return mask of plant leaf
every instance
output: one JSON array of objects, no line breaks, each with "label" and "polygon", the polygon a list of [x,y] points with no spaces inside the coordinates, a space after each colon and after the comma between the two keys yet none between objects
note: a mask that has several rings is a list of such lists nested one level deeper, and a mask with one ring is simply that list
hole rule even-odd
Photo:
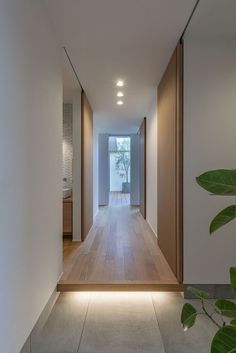
[{"label": "plant leaf", "polygon": [[211,347],[211,353],[231,353],[235,351],[236,349],[236,328],[235,326],[227,325],[229,326],[225,326],[218,331],[215,335],[212,342]]},{"label": "plant leaf", "polygon": [[203,188],[211,193],[218,195],[228,195],[235,196],[236,194],[236,171],[235,169],[229,170],[231,169],[217,169],[219,170],[214,170],[206,172],[202,174],[196,178],[197,183]]},{"label": "plant leaf", "polygon": [[210,234],[211,234],[224,225],[228,223],[234,219],[235,217],[236,219],[236,205],[232,205],[230,206],[229,206],[223,210],[218,214],[215,217],[212,221],[210,225]]},{"label": "plant leaf", "polygon": [[197,311],[191,304],[187,303],[183,305],[181,316],[181,322],[183,326],[184,330],[187,330],[193,326],[196,320],[197,312]]},{"label": "plant leaf", "polygon": [[230,270],[230,280],[232,289],[235,296],[236,298],[236,269],[235,267],[231,267]]},{"label": "plant leaf", "polygon": [[231,318],[236,318],[236,304],[228,300],[223,299],[219,299],[215,302],[215,306],[217,310],[221,315]]},{"label": "plant leaf", "polygon": [[233,319],[230,323],[231,325],[236,326],[236,319]]},{"label": "plant leaf", "polygon": [[188,290],[196,297],[200,299],[208,299],[209,297],[209,293],[200,290],[190,286],[190,287],[187,288],[187,290]]}]

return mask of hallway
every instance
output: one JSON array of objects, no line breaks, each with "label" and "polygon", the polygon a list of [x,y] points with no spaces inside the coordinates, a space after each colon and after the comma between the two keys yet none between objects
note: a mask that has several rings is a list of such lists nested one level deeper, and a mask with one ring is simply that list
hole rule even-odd
[{"label": "hallway", "polygon": [[[0,275],[2,287],[0,298],[0,353],[208,353],[224,346],[227,353],[236,351],[235,276],[235,220],[236,172],[235,168],[236,130],[236,0],[116,0],[0,0],[0,39],[3,44],[0,56],[0,99],[1,105],[0,134],[2,202],[1,212]],[[217,328],[222,329],[210,345],[215,330],[203,314],[215,321],[215,312],[220,316]],[[195,310],[184,298],[205,297],[209,311],[203,305],[201,313],[198,299],[194,302]],[[196,326],[185,332],[196,320]]]},{"label": "hallway", "polygon": [[98,285],[111,285],[119,290],[119,285],[131,286],[135,285],[138,289],[145,289],[145,285],[149,291],[153,285],[163,285],[166,289],[168,285],[172,285],[174,289],[178,289],[178,283],[156,243],[156,239],[146,222],[141,215],[137,207],[125,206],[101,207],[95,222],[84,243],[79,246],[75,243],[74,250],[65,253],[64,260],[63,275],[57,288],[61,291],[78,290],[83,286],[94,284],[96,289],[102,289],[95,286]]}]

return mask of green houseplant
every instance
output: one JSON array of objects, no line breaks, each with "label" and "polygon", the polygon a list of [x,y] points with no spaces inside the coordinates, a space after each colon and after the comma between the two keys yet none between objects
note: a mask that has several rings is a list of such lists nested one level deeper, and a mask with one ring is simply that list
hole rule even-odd
[{"label": "green houseplant", "polygon": [[[181,322],[185,331],[192,327],[195,323],[198,315],[206,315],[216,326],[218,330],[213,338],[211,345],[211,353],[236,353],[236,304],[231,301],[223,299],[216,299],[214,303],[209,302],[209,294],[192,287],[187,288],[196,298],[200,299],[202,308],[199,312],[193,305],[189,303],[184,304],[181,315]],[[203,188],[212,194],[223,196],[236,196],[236,170],[221,169],[217,170],[213,170],[205,173],[196,178],[197,183]],[[211,222],[209,229],[210,234],[212,234],[217,230],[234,219],[236,218],[236,205],[234,204],[227,207],[218,213]],[[230,280],[233,294],[236,299],[236,268],[231,267],[230,270]],[[219,320],[215,319],[217,315],[221,319]]]}]

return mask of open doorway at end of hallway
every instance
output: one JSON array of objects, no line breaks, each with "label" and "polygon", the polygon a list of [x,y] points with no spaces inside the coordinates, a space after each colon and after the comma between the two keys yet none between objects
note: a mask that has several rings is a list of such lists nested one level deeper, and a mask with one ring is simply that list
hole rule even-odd
[{"label": "open doorway at end of hallway", "polygon": [[110,182],[109,195],[109,206],[125,206],[130,205],[131,176],[130,174],[131,156],[131,140],[130,136],[109,136],[109,178]]}]

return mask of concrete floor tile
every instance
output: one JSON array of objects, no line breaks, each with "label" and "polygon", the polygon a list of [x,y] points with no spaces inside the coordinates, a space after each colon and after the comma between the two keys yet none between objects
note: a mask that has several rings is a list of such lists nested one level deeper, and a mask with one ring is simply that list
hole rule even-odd
[{"label": "concrete floor tile", "polygon": [[186,332],[184,332],[180,321],[182,307],[186,301],[191,303],[196,307],[200,309],[200,300],[184,300],[180,293],[153,293],[152,296],[155,309],[165,350],[165,353],[209,353],[210,349],[211,341],[217,329],[205,316],[198,316],[195,326]]},{"label": "concrete floor tile", "polygon": [[126,293],[101,293],[92,295],[82,337],[79,353],[159,353],[164,353],[163,345],[150,294],[146,293]]},{"label": "concrete floor tile", "polygon": [[31,335],[31,353],[76,353],[78,349],[80,339],[89,302],[89,294],[85,293],[65,293],[60,295],[43,329],[39,332],[37,331]]}]

